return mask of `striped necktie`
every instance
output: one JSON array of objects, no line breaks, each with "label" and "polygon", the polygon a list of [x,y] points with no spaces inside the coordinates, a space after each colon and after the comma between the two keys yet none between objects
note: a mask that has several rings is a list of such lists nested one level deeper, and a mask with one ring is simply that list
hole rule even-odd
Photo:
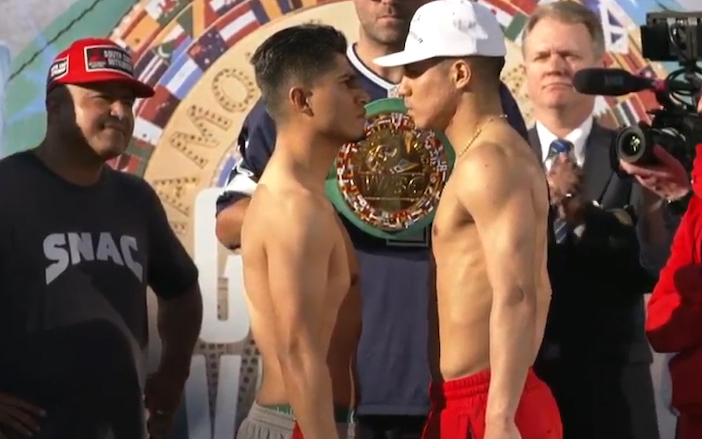
[{"label": "striped necktie", "polygon": [[555,239],[558,244],[563,243],[567,239],[570,229],[568,225],[565,220],[557,216],[558,214],[556,211],[556,215],[553,223]]},{"label": "striped necktie", "polygon": [[[567,140],[561,139],[556,139],[551,144],[547,155],[546,164],[547,170],[549,170],[554,159],[559,153],[564,153],[570,156],[573,152],[573,144]],[[567,239],[570,229],[566,221],[558,216],[557,210],[554,214],[553,228],[555,237],[557,243],[562,243]]]}]

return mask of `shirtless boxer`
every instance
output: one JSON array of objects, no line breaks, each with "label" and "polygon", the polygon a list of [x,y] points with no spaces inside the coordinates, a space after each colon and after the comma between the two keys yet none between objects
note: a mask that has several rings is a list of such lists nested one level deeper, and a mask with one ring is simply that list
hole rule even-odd
[{"label": "shirtless boxer", "polygon": [[361,89],[345,56],[347,44],[345,37],[335,29],[321,25],[302,25],[283,30],[270,37],[256,50],[252,60],[263,100],[278,128],[275,151],[252,197],[242,228],[242,251],[246,292],[253,334],[263,360],[263,379],[256,401],[238,433],[238,439],[277,439],[290,438],[325,439],[345,438],[353,435],[352,411],[355,401],[353,361],[360,333],[360,297],[355,287],[358,269],[350,241],[325,193],[324,187],[326,176],[343,143],[359,141],[364,135],[366,93]]},{"label": "shirtless boxer", "polygon": [[432,344],[438,354],[438,369],[433,366],[432,410],[423,435],[429,439],[559,439],[563,435],[557,407],[548,387],[536,377],[531,369],[542,339],[551,293],[546,262],[547,243],[548,193],[541,166],[525,141],[505,120],[498,93],[499,79],[506,52],[503,33],[494,15],[484,6],[465,0],[438,0],[420,7],[413,17],[404,51],[377,59],[376,64],[383,66],[406,65],[400,91],[418,128],[444,130],[457,154],[454,169],[443,191],[433,225],[432,242],[436,268],[438,335]]}]

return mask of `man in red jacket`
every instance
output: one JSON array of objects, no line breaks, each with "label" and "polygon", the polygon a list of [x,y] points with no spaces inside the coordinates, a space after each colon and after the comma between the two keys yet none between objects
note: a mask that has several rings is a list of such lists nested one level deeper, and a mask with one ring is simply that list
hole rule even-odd
[{"label": "man in red jacket", "polygon": [[692,184],[693,194],[688,208],[681,221],[673,242],[670,257],[660,273],[659,281],[655,287],[649,302],[646,323],[646,332],[653,349],[658,352],[667,353],[676,353],[669,364],[672,383],[672,406],[680,413],[677,431],[677,439],[702,439],[702,344],[702,197],[702,145],[698,145],[692,173]]},{"label": "man in red jacket", "polygon": [[[672,406],[679,414],[676,439],[702,439],[702,380],[696,376],[702,368],[702,242],[702,198],[702,145],[698,145],[692,173],[692,185],[682,164],[658,145],[653,149],[658,161],[656,165],[638,166],[620,161],[623,170],[635,178],[644,187],[661,198],[661,202],[667,202],[673,220],[677,211],[685,211],[677,229],[671,248],[658,248],[642,249],[642,264],[657,272],[663,260],[667,258],[656,286],[648,304],[646,330],[650,343],[656,352],[673,354],[669,364],[672,386]],[[698,102],[697,111],[702,115],[702,98]]]}]

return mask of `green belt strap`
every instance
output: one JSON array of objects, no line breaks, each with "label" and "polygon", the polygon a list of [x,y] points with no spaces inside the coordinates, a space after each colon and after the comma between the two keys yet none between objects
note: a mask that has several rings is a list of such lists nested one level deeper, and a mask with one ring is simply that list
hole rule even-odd
[{"label": "green belt strap", "polygon": [[[346,407],[334,406],[334,412],[335,422],[342,424],[348,423],[352,423],[355,417],[355,410]],[[287,404],[281,404],[277,405],[263,406],[264,408],[275,411],[279,413],[294,417],[293,411],[291,406]]]}]

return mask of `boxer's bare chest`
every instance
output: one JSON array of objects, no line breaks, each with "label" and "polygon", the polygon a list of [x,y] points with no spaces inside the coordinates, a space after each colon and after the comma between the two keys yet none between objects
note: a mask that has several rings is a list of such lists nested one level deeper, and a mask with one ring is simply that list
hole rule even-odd
[{"label": "boxer's bare chest", "polygon": [[487,288],[484,252],[476,224],[468,211],[461,201],[458,192],[460,188],[460,180],[449,179],[442,194],[432,227],[432,251],[436,266],[436,288],[437,297],[440,306],[463,307],[466,300],[472,301],[475,294],[483,294]]},{"label": "boxer's bare chest", "polygon": [[469,248],[479,243],[475,222],[470,214],[459,198],[460,183],[455,179],[449,179],[442,192],[432,226],[432,246],[434,257],[442,259],[461,249]]}]

